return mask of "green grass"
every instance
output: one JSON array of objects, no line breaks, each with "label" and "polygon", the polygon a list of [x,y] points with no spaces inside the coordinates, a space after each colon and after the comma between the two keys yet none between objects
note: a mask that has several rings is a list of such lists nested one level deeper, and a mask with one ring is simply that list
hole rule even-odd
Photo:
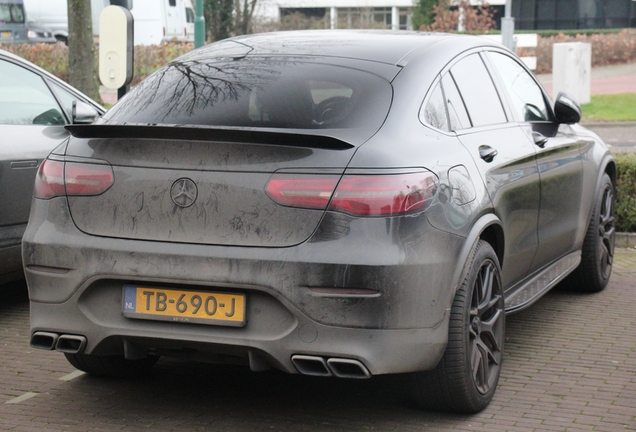
[{"label": "green grass", "polygon": [[583,115],[582,122],[611,122],[636,121],[636,93],[623,93],[625,94],[605,95],[596,95],[591,97],[591,102],[582,106]]}]

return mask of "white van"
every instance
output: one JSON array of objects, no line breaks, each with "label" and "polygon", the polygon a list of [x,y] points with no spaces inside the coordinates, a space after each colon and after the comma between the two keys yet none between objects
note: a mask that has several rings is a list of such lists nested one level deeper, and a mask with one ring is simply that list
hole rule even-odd
[{"label": "white van", "polygon": [[[194,41],[194,8],[191,0],[133,0],[133,6],[131,10],[134,20],[134,45],[140,45],[159,44],[164,41]],[[68,33],[67,0],[24,0],[25,8],[33,19],[51,28],[57,39],[66,42]],[[110,0],[91,0],[93,31],[95,36],[99,36],[99,17],[104,7],[110,5]]]},{"label": "white van", "polygon": [[144,45],[159,44],[165,41],[194,42],[194,21],[195,15],[191,0],[133,0],[133,7],[131,11],[134,19],[134,45]]}]

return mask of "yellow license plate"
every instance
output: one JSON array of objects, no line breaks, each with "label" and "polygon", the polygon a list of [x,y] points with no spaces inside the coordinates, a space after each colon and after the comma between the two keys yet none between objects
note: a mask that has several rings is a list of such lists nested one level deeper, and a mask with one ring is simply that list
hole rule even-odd
[{"label": "yellow license plate", "polygon": [[124,286],[123,299],[123,313],[125,317],[132,318],[188,323],[219,325],[240,327],[245,325],[246,296],[242,294],[178,290],[132,286]]},{"label": "yellow license plate", "polygon": [[10,38],[12,37],[12,33],[10,32],[0,32],[0,37],[5,38]]}]

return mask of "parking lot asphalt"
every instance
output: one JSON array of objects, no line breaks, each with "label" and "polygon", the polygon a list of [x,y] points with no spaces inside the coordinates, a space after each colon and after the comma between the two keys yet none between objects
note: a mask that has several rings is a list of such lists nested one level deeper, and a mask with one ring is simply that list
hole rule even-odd
[{"label": "parking lot asphalt", "polygon": [[611,282],[603,292],[585,296],[555,288],[529,309],[508,317],[504,364],[498,390],[491,404],[481,413],[472,416],[422,411],[413,406],[403,390],[399,376],[380,376],[365,380],[349,380],[288,375],[277,371],[254,373],[242,367],[161,360],[149,376],[123,380],[92,377],[76,371],[59,353],[31,349],[29,345],[29,318],[28,299],[24,282],[3,287],[0,293],[0,430],[23,431],[307,431],[580,431],[636,431],[636,249],[617,249]]}]

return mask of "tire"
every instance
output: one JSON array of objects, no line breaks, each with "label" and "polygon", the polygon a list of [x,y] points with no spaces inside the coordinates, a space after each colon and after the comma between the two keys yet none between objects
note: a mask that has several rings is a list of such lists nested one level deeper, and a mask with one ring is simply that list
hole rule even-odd
[{"label": "tire", "polygon": [[121,378],[126,377],[133,377],[142,375],[148,372],[158,360],[159,356],[151,356],[137,360],[127,360],[122,355],[104,356],[99,356],[83,354],[73,354],[65,353],[64,355],[71,365],[80,370],[92,375]]},{"label": "tire", "polygon": [[582,248],[581,263],[573,273],[566,280],[566,287],[571,290],[586,293],[596,293],[602,291],[607,285],[611,275],[614,251],[615,233],[615,198],[614,187],[608,175],[604,173],[600,188],[597,194],[595,205],[588,227]]},{"label": "tire", "polygon": [[487,242],[479,240],[473,250],[472,257],[466,277],[456,294],[452,305],[449,326],[449,338],[445,353],[437,367],[433,371],[414,373],[412,379],[415,400],[422,408],[467,413],[475,413],[484,409],[490,402],[496,389],[502,365],[505,330],[505,309],[500,265],[493,249]]}]

